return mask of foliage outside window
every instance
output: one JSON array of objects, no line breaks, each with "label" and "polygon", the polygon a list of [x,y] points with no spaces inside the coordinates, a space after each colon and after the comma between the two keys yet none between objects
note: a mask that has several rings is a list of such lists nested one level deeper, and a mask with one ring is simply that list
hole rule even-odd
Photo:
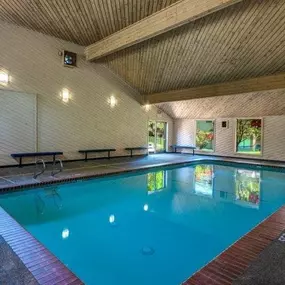
[{"label": "foliage outside window", "polygon": [[157,172],[149,173],[147,175],[147,188],[149,193],[153,193],[154,192],[163,190],[166,186],[165,171],[161,171]]},{"label": "foliage outside window", "polygon": [[156,149],[154,150],[157,152],[161,152],[167,150],[165,149],[166,147],[166,123],[164,122],[149,121],[148,126],[148,136],[149,146]]},{"label": "foliage outside window", "polygon": [[249,154],[260,155],[261,153],[261,144],[262,124],[262,120],[260,119],[238,119],[237,121],[236,136],[236,152],[240,153]]},{"label": "foliage outside window", "polygon": [[214,138],[214,122],[212,121],[206,121],[198,120],[200,121],[196,121],[196,148],[197,146],[200,150],[207,151],[212,151],[214,150],[213,146]]},{"label": "foliage outside window", "polygon": [[211,165],[197,165],[195,168],[195,173],[194,178],[195,176],[194,186],[195,192],[196,194],[200,194],[208,196],[212,196],[213,194],[213,166]]},{"label": "foliage outside window", "polygon": [[235,185],[236,191],[236,199],[237,201],[241,201],[243,204],[255,207],[259,207],[260,197],[260,172],[256,171],[241,170],[237,170],[236,175]]},{"label": "foliage outside window", "polygon": [[154,121],[149,121],[148,126],[148,137],[149,143],[153,145],[154,148],[155,145],[155,138],[156,126],[156,122]]}]

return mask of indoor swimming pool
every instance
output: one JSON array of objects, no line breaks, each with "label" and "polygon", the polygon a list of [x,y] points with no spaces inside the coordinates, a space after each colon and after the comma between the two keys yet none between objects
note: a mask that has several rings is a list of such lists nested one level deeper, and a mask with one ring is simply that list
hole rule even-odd
[{"label": "indoor swimming pool", "polygon": [[80,181],[74,183],[53,185],[48,187],[0,195],[0,205],[30,233],[43,244],[86,284],[102,284],[106,285],[119,284],[129,285],[134,284],[144,285],[149,284],[179,285],[215,257],[279,208],[285,203],[285,173],[256,167],[247,167],[232,164],[212,163],[178,167],[171,167]]}]

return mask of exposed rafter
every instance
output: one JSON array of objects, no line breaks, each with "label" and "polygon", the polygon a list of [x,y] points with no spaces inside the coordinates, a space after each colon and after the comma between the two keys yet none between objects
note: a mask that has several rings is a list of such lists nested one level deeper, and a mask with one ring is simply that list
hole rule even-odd
[{"label": "exposed rafter", "polygon": [[100,41],[88,46],[85,50],[87,60],[94,60],[141,42],[161,34],[202,17],[203,17],[219,10],[242,1],[243,0],[182,0],[162,10],[111,35]]},{"label": "exposed rafter", "polygon": [[255,92],[272,90],[285,89],[285,73],[274,75],[247,79],[236,81],[218,84],[202,86],[193,88],[178,90],[169,91],[160,93],[149,94],[144,96],[144,102],[151,104],[166,102],[186,100],[201,98],[220,96],[241,94]]}]

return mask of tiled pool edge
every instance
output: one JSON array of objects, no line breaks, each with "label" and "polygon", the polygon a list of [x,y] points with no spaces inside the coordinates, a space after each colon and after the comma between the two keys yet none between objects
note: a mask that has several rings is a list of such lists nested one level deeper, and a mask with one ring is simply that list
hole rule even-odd
[{"label": "tiled pool edge", "polygon": [[271,242],[277,238],[285,230],[285,206],[282,207],[233,244],[214,259],[184,282],[183,285],[229,285],[240,276],[243,274],[248,267]]},{"label": "tiled pool edge", "polygon": [[215,162],[226,163],[233,163],[245,166],[254,166],[252,167],[261,166],[268,167],[278,169],[285,169],[285,165],[279,164],[278,163],[274,164],[268,163],[265,166],[264,162],[243,160],[235,159],[223,159],[199,158],[194,160],[189,161],[177,162],[172,163],[170,162],[157,164],[153,165],[136,167],[129,169],[121,169],[117,171],[102,173],[84,175],[80,176],[72,177],[59,178],[54,180],[48,181],[42,181],[34,183],[13,185],[0,188],[0,194],[5,193],[11,191],[17,191],[23,189],[40,187],[46,185],[59,184],[66,183],[70,183],[82,180],[86,180],[100,177],[109,176],[113,176],[125,173],[130,173],[139,171],[148,170],[164,167],[171,166],[184,166],[191,165],[199,163],[211,163]]},{"label": "tiled pool edge", "polygon": [[28,232],[2,208],[0,206],[0,233],[6,241],[39,283],[39,284],[44,285],[52,284],[57,285],[80,285],[85,284],[72,272],[56,257]]}]

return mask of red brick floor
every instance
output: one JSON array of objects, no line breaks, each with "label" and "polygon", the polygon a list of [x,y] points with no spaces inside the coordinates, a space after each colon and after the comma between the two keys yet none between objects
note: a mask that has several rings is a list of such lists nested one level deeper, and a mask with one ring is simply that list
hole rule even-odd
[{"label": "red brick floor", "polygon": [[62,263],[38,241],[22,227],[9,215],[0,207],[0,233],[13,250],[20,258],[25,265],[35,277],[40,284],[57,285],[79,285],[84,283],[80,280]]},{"label": "red brick floor", "polygon": [[251,262],[255,260],[258,256],[271,242],[277,238],[285,228],[285,205],[276,212],[235,243],[207,265],[183,283],[183,285],[225,285],[230,284],[239,276],[243,274]]}]

